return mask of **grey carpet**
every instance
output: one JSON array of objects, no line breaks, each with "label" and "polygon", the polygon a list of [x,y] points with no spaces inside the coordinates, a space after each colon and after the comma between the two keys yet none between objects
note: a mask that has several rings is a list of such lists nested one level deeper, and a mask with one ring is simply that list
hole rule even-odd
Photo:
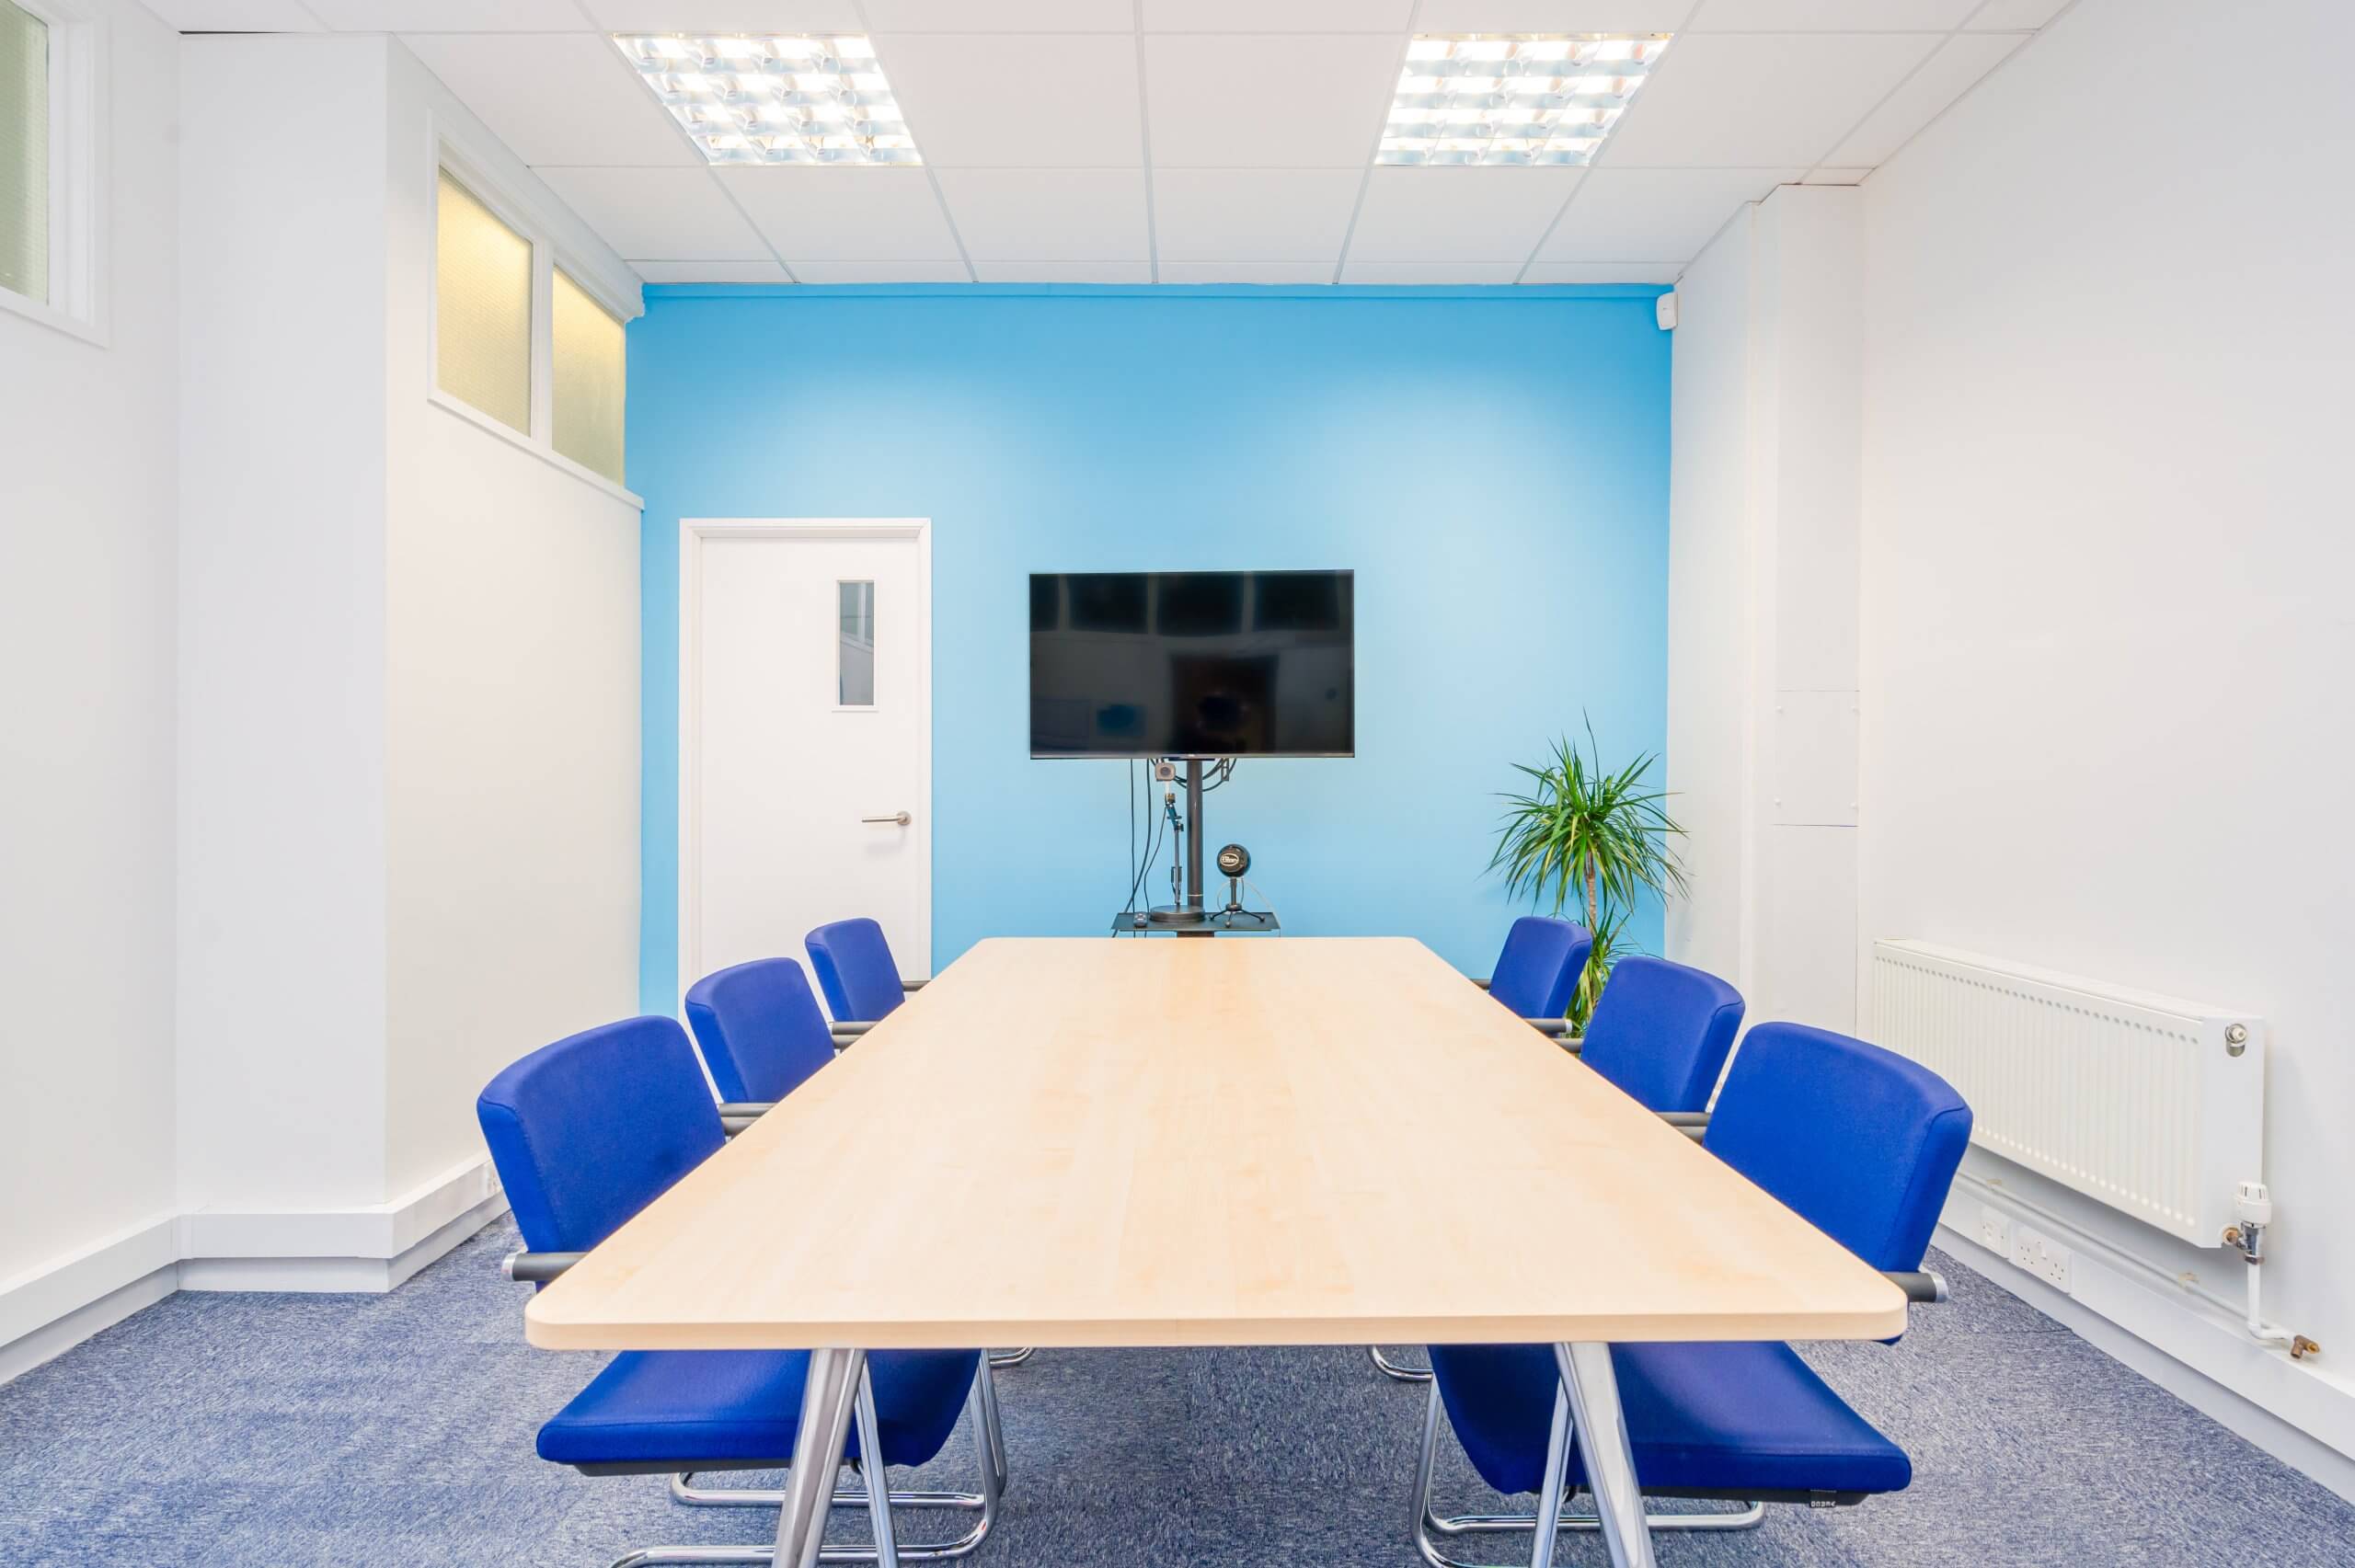
[{"label": "grey carpet", "polygon": [[[511,1565],[600,1568],[632,1545],[765,1539],[770,1513],[678,1508],[654,1479],[590,1480],[535,1459],[533,1430],[588,1379],[594,1358],[533,1351],[521,1340],[522,1289],[499,1278],[495,1259],[515,1241],[501,1222],[389,1296],[178,1294],[0,1389],[0,1564],[214,1568],[324,1564]],[[2135,1564],[2338,1568],[2355,1562],[2355,1510],[1949,1259],[1939,1262],[1958,1288],[1950,1306],[1919,1309],[1901,1344],[1821,1345],[1808,1354],[1835,1387],[1913,1455],[1911,1490],[1838,1513],[1777,1508],[1752,1533],[1661,1539],[1662,1568],[1710,1565]],[[1416,1563],[1404,1527],[1422,1391],[1376,1376],[1360,1350],[1044,1352],[1000,1379],[1014,1481],[997,1533],[971,1562],[983,1565],[1373,1565]],[[1459,1453],[1442,1440],[1442,1503],[1483,1501]],[[971,1486],[971,1449],[962,1434],[921,1482]],[[1558,1562],[1601,1563],[1599,1542],[1572,1540]],[[903,1535],[945,1518],[903,1516]]]}]

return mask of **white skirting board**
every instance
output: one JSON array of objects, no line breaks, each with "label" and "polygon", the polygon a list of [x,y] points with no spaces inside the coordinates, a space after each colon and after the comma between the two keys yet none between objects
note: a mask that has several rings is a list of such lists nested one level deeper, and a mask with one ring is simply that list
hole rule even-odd
[{"label": "white skirting board", "polygon": [[210,1210],[156,1217],[14,1279],[0,1281],[0,1382],[15,1377],[178,1289],[362,1292],[387,1292],[465,1240],[506,1209],[506,1200],[486,1157],[467,1161],[393,1202],[349,1210],[263,1212]]},{"label": "white skirting board", "polygon": [[[2299,1362],[2248,1339],[2235,1312],[2063,1220],[1966,1173],[1957,1180],[1936,1236],[1936,1244],[2128,1367],[2341,1496],[2355,1502],[2355,1381],[2320,1359]],[[2058,1288],[1980,1242],[1975,1223],[1982,1206],[2043,1233],[2069,1250],[2067,1289]]]}]

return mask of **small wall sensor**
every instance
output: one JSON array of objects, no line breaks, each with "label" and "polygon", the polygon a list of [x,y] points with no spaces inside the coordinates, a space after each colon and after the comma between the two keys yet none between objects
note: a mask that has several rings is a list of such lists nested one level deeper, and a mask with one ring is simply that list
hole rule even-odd
[{"label": "small wall sensor", "polygon": [[1656,319],[1659,328],[1664,332],[1676,328],[1678,318],[1678,302],[1676,293],[1671,290],[1656,297]]}]

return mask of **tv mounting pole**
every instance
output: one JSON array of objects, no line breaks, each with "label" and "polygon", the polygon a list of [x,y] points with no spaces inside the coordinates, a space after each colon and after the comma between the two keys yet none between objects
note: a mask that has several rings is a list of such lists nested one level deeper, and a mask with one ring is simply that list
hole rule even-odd
[{"label": "tv mounting pole", "polygon": [[1203,795],[1202,782],[1203,761],[1199,758],[1190,758],[1186,763],[1187,818],[1186,879],[1183,905],[1188,911],[1200,914],[1205,908],[1203,884]]}]

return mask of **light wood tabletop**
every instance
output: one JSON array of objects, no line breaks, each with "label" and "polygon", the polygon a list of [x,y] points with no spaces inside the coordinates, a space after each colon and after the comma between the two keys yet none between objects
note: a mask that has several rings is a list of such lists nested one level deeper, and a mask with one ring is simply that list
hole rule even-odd
[{"label": "light wood tabletop", "polygon": [[1898,1288],[1501,1008],[1412,939],[1113,940],[990,939],[971,949],[853,1047],[529,1303],[528,1339],[549,1348],[875,1348],[1887,1338],[1906,1327]]}]

